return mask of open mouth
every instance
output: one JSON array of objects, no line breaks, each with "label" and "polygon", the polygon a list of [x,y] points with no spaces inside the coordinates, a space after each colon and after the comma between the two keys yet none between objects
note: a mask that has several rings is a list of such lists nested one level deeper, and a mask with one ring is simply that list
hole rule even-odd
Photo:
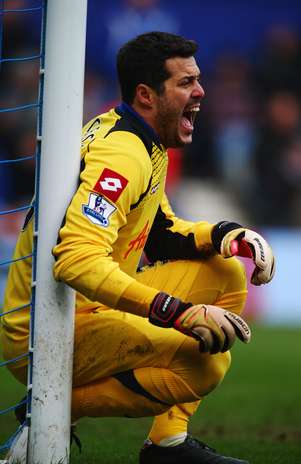
[{"label": "open mouth", "polygon": [[182,120],[182,124],[184,128],[190,131],[192,131],[194,127],[194,122],[197,114],[199,110],[199,106],[195,106],[185,110],[183,112]]}]

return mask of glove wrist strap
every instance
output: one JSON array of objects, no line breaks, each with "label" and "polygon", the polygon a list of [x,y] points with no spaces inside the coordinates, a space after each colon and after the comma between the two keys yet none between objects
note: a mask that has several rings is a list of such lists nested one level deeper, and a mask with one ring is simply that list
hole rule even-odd
[{"label": "glove wrist strap", "polygon": [[221,221],[214,226],[211,236],[214,249],[219,253],[220,253],[221,249],[220,250],[221,244],[221,243],[226,234],[231,231],[243,227],[239,224],[234,222],[225,221]]},{"label": "glove wrist strap", "polygon": [[181,314],[188,308],[193,305],[190,303],[184,303],[179,298],[175,298],[168,294],[163,292],[159,292],[156,296],[152,302],[150,308],[149,317],[149,321],[153,324],[162,327],[173,327],[174,323]]}]

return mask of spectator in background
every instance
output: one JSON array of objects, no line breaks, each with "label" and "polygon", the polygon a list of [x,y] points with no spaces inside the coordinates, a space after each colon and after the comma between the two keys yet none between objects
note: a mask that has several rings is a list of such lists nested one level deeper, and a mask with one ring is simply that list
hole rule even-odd
[{"label": "spectator in background", "polygon": [[286,156],[286,160],[284,168],[284,173],[290,188],[291,192],[291,215],[290,213],[291,221],[291,225],[301,228],[301,138],[300,133],[289,145],[287,150],[285,154]]},{"label": "spectator in background", "polygon": [[[254,162],[256,178],[256,183],[253,192],[253,197],[250,202],[250,208],[257,223],[272,226],[288,225],[293,226],[300,225],[300,219],[296,215],[297,204],[300,199],[301,181],[301,131],[301,120],[300,103],[295,95],[287,92],[277,92],[269,98],[264,109],[262,125],[257,134],[257,143],[254,155]],[[258,196],[259,202],[254,201],[254,196]],[[256,204],[256,209],[251,207]]]},{"label": "spectator in background", "polygon": [[83,120],[84,124],[92,118],[96,114],[100,113],[106,109],[111,107],[111,101],[115,101],[117,96],[106,78],[103,74],[97,73],[88,66],[85,73],[84,103],[83,116]]},{"label": "spectator in background", "polygon": [[[6,57],[12,57],[25,43],[29,47],[34,44],[39,47],[39,42],[35,39],[39,38],[39,28],[35,28],[31,26],[35,24],[35,20],[37,16],[41,17],[41,11],[36,11],[32,12],[28,12],[26,15],[14,12],[6,13],[1,16],[2,26],[1,34],[2,44],[2,51],[5,53]],[[27,0],[12,0],[4,2],[0,4],[1,9],[18,10],[26,9],[29,5]]]},{"label": "spectator in background", "polygon": [[278,91],[289,91],[301,98],[301,47],[300,36],[295,30],[288,26],[282,25],[273,25],[268,30],[266,36],[266,40],[260,51],[257,70],[257,84],[264,99],[268,96]]},{"label": "spectator in background", "polygon": [[213,74],[207,84],[207,97],[204,103],[206,115],[197,120],[195,134],[192,144],[185,149],[190,168],[186,173],[219,181],[219,187],[224,189],[231,195],[233,204],[245,208],[248,203],[249,192],[252,187],[253,177],[251,168],[252,164],[253,147],[255,142],[256,130],[257,95],[253,83],[253,71],[249,62],[243,57],[233,54],[223,54],[218,59]]},{"label": "spectator in background", "polygon": [[247,184],[250,182],[250,163],[254,139],[254,126],[256,111],[256,92],[253,87],[252,76],[252,70],[249,62],[241,56],[233,54],[224,54],[218,58],[212,80],[207,91],[214,134],[214,148],[219,178],[236,193],[242,198]]},{"label": "spectator in background", "polygon": [[[38,56],[40,52],[40,44],[41,10],[35,10],[22,14],[15,11],[7,12],[3,14],[2,34],[0,38],[2,42],[2,59],[11,59]],[[37,102],[38,98],[39,70],[39,58],[29,60],[11,61],[5,61],[1,63],[0,82],[0,108],[12,108]],[[0,113],[0,160],[13,160],[23,156],[34,155],[35,150],[37,115],[37,109],[32,109]],[[20,206],[25,198],[26,200],[32,196],[34,188],[34,162],[17,163],[0,165],[1,172],[0,201],[3,209],[9,209],[10,205]],[[28,7],[28,2],[21,0],[11,0],[6,7],[10,10],[17,10]],[[2,218],[2,222],[12,220],[12,218]]]},{"label": "spectator in background", "polygon": [[[0,136],[1,142],[0,159],[13,160],[21,157],[34,155],[35,151],[36,139],[37,111],[35,108],[25,110],[0,113]],[[5,70],[1,73],[3,78],[0,93],[0,108],[14,108],[21,105],[36,103],[38,98],[38,72],[39,66],[37,61],[27,61],[22,63],[8,63]],[[1,193],[3,201],[11,201],[12,194],[15,202],[25,197],[31,197],[33,193],[34,181],[34,164],[27,161],[0,166],[6,181],[6,189],[1,189]],[[22,50],[23,56],[27,56],[30,51],[26,50]]]},{"label": "spectator in background", "polygon": [[[259,225],[278,226],[300,226],[300,187],[301,183],[300,166],[300,128],[301,124],[300,107],[301,88],[300,39],[295,32],[286,27],[275,26],[270,29],[267,41],[262,53],[258,50],[259,66],[252,65],[251,61],[234,54],[225,54],[218,57],[212,77],[206,86],[207,90],[206,127],[196,127],[193,143],[186,149],[188,162],[185,172],[190,176],[208,177],[219,182],[219,188],[225,188],[244,211],[248,211],[251,220]],[[261,208],[254,209],[254,199],[259,196]],[[206,163],[206,159],[211,161],[211,166]]]},{"label": "spectator in background", "polygon": [[197,177],[215,179],[218,175],[218,171],[214,147],[214,135],[211,117],[206,99],[202,105],[200,111],[200,117],[196,119],[194,137],[192,143],[187,147],[185,147],[185,151],[183,167],[184,173],[185,176],[195,178]]}]

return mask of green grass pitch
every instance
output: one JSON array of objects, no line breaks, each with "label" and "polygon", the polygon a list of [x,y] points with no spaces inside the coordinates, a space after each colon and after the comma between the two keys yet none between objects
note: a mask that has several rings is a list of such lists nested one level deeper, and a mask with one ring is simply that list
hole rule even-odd
[{"label": "green grass pitch", "polygon": [[[301,463],[301,338],[301,329],[253,327],[253,341],[247,346],[237,342],[232,352],[232,367],[221,386],[205,400],[191,421],[190,433],[226,454],[247,459],[252,464],[296,464]],[[76,446],[72,447],[71,464],[133,464],[138,462],[138,452],[151,424],[151,418],[137,419],[99,418],[101,419],[84,419],[79,423],[78,431],[83,447],[82,455],[78,453]],[[16,382],[7,372],[5,368],[0,369],[0,409],[7,407],[20,399],[24,392],[24,388]],[[0,417],[0,443],[2,443],[17,426],[12,413]]]}]

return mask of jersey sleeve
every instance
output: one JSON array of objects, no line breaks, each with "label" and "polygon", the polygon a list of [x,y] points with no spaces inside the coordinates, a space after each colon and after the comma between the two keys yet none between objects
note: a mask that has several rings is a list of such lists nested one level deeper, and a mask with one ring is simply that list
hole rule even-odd
[{"label": "jersey sleeve", "polygon": [[144,250],[148,259],[152,262],[159,260],[172,259],[199,259],[208,257],[215,254],[211,238],[211,233],[214,225],[204,221],[196,222],[187,221],[176,217],[170,205],[166,195],[165,194],[158,210]]},{"label": "jersey sleeve", "polygon": [[131,133],[122,138],[112,134],[108,139],[95,140],[91,143],[82,164],[83,168],[80,178],[81,182],[67,210],[63,225],[59,232],[58,242],[52,251],[55,258],[54,275],[57,280],[63,281],[92,301],[97,301],[111,307],[139,314],[147,315],[150,303],[159,290],[142,285],[129,275],[121,270],[118,262],[113,259],[113,249],[120,229],[126,225],[128,214],[132,205],[137,202],[141,194],[147,187],[151,172],[147,165],[147,161],[141,141]]}]

